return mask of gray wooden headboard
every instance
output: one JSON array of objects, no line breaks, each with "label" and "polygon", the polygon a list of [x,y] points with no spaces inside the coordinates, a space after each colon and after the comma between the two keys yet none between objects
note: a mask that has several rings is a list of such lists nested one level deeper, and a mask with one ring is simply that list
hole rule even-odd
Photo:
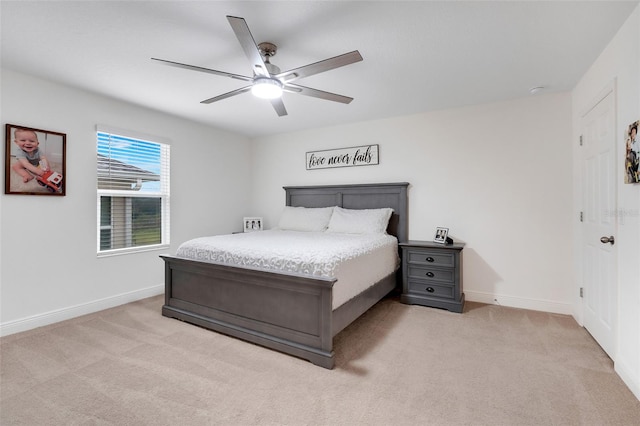
[{"label": "gray wooden headboard", "polygon": [[296,207],[324,207],[337,206],[349,209],[369,209],[391,207],[394,211],[389,223],[388,233],[397,237],[399,242],[406,242],[408,238],[408,216],[407,191],[409,183],[403,182],[399,183],[359,184],[316,186],[285,186],[286,196],[286,205]]}]

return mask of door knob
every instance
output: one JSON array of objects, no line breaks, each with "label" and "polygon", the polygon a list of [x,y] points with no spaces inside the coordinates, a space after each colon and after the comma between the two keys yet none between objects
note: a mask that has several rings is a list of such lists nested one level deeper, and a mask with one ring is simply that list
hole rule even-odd
[{"label": "door knob", "polygon": [[610,236],[608,237],[604,236],[600,238],[601,243],[606,244],[606,243],[610,243],[612,246],[615,242],[614,236]]}]

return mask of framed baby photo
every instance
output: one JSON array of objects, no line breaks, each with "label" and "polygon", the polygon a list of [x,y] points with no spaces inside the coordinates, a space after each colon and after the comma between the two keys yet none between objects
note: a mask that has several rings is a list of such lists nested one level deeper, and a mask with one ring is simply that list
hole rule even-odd
[{"label": "framed baby photo", "polygon": [[259,231],[263,230],[263,222],[262,217],[245,217],[244,216],[243,221],[244,232],[248,232]]},{"label": "framed baby photo", "polygon": [[444,244],[448,243],[447,242],[448,228],[436,227],[436,232],[434,238],[434,242]]},{"label": "framed baby photo", "polygon": [[64,196],[66,184],[66,134],[58,132],[11,124],[6,124],[5,141],[5,194]]}]

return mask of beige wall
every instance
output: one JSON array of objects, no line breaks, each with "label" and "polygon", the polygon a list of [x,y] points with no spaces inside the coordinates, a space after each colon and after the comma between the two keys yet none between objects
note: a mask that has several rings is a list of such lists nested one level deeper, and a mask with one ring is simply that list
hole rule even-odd
[{"label": "beige wall", "polygon": [[[241,228],[241,219],[249,202],[250,168],[246,160],[250,155],[250,144],[247,139],[187,121],[78,90],[50,83],[2,69],[1,84],[2,122],[67,133],[67,184],[65,197],[50,197],[0,194],[0,330],[4,335],[164,292],[163,264],[158,255],[163,252],[174,252],[180,242],[199,235],[228,232]],[[171,229],[172,243],[170,249],[119,256],[97,258],[96,177],[96,124],[109,125],[143,134],[158,135],[171,141]]]},{"label": "beige wall", "polygon": [[[267,228],[276,225],[284,200],[283,185],[408,181],[411,185],[409,191],[409,239],[432,240],[437,226],[449,227],[452,238],[467,243],[464,253],[464,288],[467,299],[527,308],[564,313],[571,312],[571,135],[571,99],[568,93],[538,96],[498,103],[422,114],[288,134],[254,140],[253,163],[254,214],[264,216]],[[355,146],[379,143],[380,164],[375,166],[313,170],[305,170],[305,152]]]}]

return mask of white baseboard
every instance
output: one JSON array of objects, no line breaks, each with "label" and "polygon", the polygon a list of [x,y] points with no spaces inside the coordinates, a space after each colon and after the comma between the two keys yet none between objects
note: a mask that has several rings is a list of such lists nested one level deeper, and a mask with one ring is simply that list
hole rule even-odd
[{"label": "white baseboard", "polygon": [[0,336],[4,336],[21,332],[73,318],[118,306],[135,301],[161,294],[164,292],[164,284],[161,284],[143,289],[106,298],[41,314],[0,324]]},{"label": "white baseboard", "polygon": [[633,373],[624,363],[618,362],[614,362],[614,368],[616,372],[621,378],[638,400],[640,400],[640,383],[637,381],[638,377],[634,377]]},{"label": "white baseboard", "polygon": [[[0,337],[28,330],[107,309],[138,300],[158,295],[164,293],[164,284],[162,284],[127,293],[49,312],[0,324]],[[568,315],[572,315],[572,305],[568,304],[544,300],[530,299],[508,296],[504,296],[488,293],[464,290],[466,301],[468,301],[541,311]]]},{"label": "white baseboard", "polygon": [[465,300],[482,303],[499,305],[517,308],[569,315],[573,315],[573,306],[569,303],[562,303],[553,301],[536,299],[531,299],[509,296],[480,292],[470,291],[464,290]]}]

